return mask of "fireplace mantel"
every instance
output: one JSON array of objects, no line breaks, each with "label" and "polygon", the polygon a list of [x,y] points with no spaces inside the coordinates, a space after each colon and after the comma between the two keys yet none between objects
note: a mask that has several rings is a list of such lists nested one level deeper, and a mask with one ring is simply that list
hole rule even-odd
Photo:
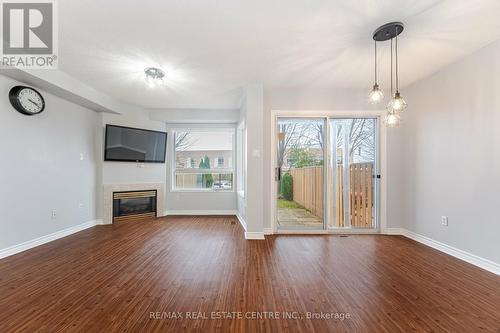
[{"label": "fireplace mantel", "polygon": [[114,183],[115,184],[103,184],[103,224],[112,224],[113,218],[113,192],[129,191],[152,190],[157,190],[157,216],[163,216],[165,202],[165,185],[162,183],[138,183],[124,184],[122,183],[118,184]]}]

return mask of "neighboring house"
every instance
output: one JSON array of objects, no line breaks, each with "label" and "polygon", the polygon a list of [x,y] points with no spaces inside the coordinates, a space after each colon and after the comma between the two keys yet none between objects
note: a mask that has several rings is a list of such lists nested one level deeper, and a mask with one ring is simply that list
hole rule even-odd
[{"label": "neighboring house", "polygon": [[210,163],[210,169],[229,169],[233,168],[233,152],[230,150],[187,150],[183,151],[176,151],[176,168],[198,168],[202,159],[208,156]]},{"label": "neighboring house", "polygon": [[[284,171],[288,170],[292,167],[293,163],[292,156],[290,156],[292,151],[291,149],[287,149],[285,152],[283,160],[282,170],[284,170]],[[323,150],[320,148],[302,148],[304,149],[316,160],[323,160]]]},{"label": "neighboring house", "polygon": [[[202,160],[208,157],[210,161],[210,169],[212,170],[214,179],[213,187],[220,189],[232,189],[233,173],[232,171],[224,171],[233,169],[233,150],[185,150],[176,152],[176,170],[182,173],[176,173],[176,187],[181,188],[198,188],[203,187],[201,183],[200,173],[196,170],[199,166]],[[191,171],[185,169],[193,169],[192,173]],[[221,169],[218,173],[217,169]]]}]

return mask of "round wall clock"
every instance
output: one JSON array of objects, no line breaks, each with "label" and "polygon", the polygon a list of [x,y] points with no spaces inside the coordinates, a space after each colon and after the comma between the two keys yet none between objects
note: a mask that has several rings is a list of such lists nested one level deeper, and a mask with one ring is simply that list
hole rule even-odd
[{"label": "round wall clock", "polygon": [[41,94],[35,89],[30,87],[22,86],[15,86],[10,90],[9,94],[9,98],[10,102],[15,109],[21,113],[25,115],[33,115],[41,113],[45,107],[45,103],[43,98]]}]

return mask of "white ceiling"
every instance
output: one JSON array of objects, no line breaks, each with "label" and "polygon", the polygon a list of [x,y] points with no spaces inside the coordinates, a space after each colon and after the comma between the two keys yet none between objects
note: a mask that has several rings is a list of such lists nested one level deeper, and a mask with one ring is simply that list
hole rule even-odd
[{"label": "white ceiling", "polygon": [[[405,86],[500,38],[500,1],[496,0],[363,0],[354,1],[324,0],[169,0],[165,1],[153,0],[130,1],[120,0],[66,0],[59,2],[59,49],[60,69],[80,80],[126,103],[152,108],[193,107],[202,108],[237,107],[241,94],[241,86],[247,83],[263,83],[266,88],[352,88],[369,89],[372,83],[373,69],[373,49],[372,32],[377,26],[392,21],[404,21],[405,29],[399,40],[401,84]],[[167,72],[167,85],[158,89],[146,88],[143,77],[143,68],[157,65]],[[380,74],[383,87],[388,87],[389,46],[387,42],[379,45]]]}]

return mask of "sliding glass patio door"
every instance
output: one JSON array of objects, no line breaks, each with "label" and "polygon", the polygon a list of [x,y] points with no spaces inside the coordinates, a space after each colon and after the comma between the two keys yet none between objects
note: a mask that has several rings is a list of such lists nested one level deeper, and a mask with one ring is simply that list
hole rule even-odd
[{"label": "sliding glass patio door", "polygon": [[336,118],[327,116],[314,118],[298,117],[278,117],[275,124],[276,144],[274,148],[276,156],[275,179],[276,183],[275,224],[277,231],[337,231],[342,232],[349,230],[358,232],[378,230],[377,218],[378,214],[378,118]]},{"label": "sliding glass patio door", "polygon": [[333,228],[370,229],[377,228],[376,210],[377,192],[376,172],[377,168],[377,118],[347,118],[345,119],[333,119],[329,121],[330,128],[331,156],[330,165],[331,169],[330,186],[331,190],[330,213],[331,220],[329,224]]},{"label": "sliding glass patio door", "polygon": [[326,177],[325,162],[325,119],[299,118],[278,118],[276,128],[277,136],[276,155],[277,165],[275,171],[275,179],[277,183],[276,205],[277,209],[277,230],[325,230],[324,222],[325,182]]}]

